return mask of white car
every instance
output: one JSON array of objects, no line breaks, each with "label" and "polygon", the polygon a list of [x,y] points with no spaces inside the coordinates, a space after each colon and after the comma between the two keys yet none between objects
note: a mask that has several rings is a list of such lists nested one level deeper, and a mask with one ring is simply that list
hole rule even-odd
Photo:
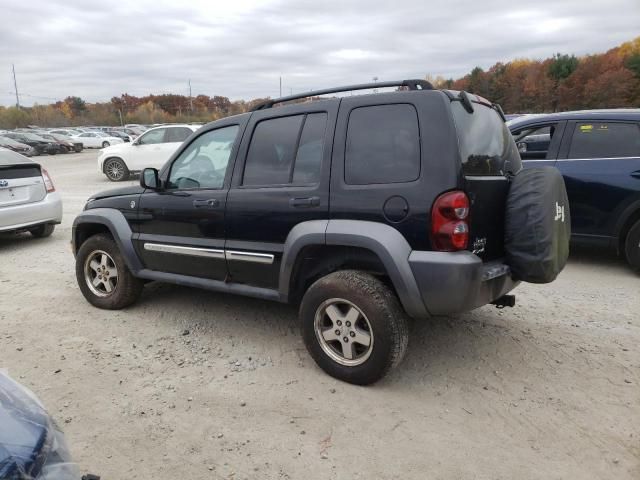
[{"label": "white car", "polygon": [[103,149],[98,159],[98,166],[100,173],[104,173],[110,181],[125,181],[131,173],[139,172],[146,168],[161,168],[182,143],[194,132],[199,128],[199,126],[189,125],[165,125],[148,130],[132,142],[113,146]]},{"label": "white car", "polygon": [[37,163],[22,155],[7,149],[0,148],[0,232],[19,232],[28,231],[35,237],[47,237],[53,233],[55,225],[61,223],[62,217],[62,200],[46,170]]},{"label": "white car", "polygon": [[82,142],[84,148],[105,148],[114,145],[124,143],[122,139],[108,135],[108,134],[101,132],[93,131],[95,132],[86,132],[73,136],[72,138],[78,141]]}]

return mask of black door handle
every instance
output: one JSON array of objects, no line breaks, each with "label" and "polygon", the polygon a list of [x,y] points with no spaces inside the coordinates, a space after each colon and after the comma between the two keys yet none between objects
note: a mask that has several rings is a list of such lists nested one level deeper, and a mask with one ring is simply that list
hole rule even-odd
[{"label": "black door handle", "polygon": [[289,204],[293,207],[299,207],[299,208],[320,206],[320,197],[306,197],[304,198],[294,198],[290,199]]},{"label": "black door handle", "polygon": [[195,199],[197,200],[193,200],[193,206],[197,208],[203,207],[207,207],[211,208],[216,207],[219,205],[219,201],[216,199]]}]

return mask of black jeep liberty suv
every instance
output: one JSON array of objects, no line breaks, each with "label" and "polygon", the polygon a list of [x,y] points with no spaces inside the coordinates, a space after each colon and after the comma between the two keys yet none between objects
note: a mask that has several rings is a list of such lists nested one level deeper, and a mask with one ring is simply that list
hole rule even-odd
[{"label": "black jeep liberty suv", "polygon": [[[514,297],[507,294],[521,281],[550,283],[565,266],[568,254],[569,214],[562,177],[552,168],[522,170],[520,157],[499,106],[467,92],[437,90],[423,80],[405,80],[322,90],[271,100],[251,112],[211,122],[190,136],[161,170],[144,169],[139,186],[117,189],[94,195],[74,222],[72,240],[78,285],[88,302],[102,309],[121,309],[136,301],[146,281],[163,281],[298,305],[304,343],[317,364],[331,376],[356,384],[372,384],[402,360],[408,343],[408,319],[457,314],[490,303],[513,306]],[[340,92],[398,86],[396,91],[300,102],[304,99]]]}]

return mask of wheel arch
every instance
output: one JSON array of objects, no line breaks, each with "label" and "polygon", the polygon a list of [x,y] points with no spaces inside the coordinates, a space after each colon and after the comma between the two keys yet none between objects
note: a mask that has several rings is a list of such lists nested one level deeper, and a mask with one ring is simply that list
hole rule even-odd
[{"label": "wheel arch", "polygon": [[[279,288],[281,298],[285,301],[296,301],[314,279],[338,269],[349,268],[359,268],[388,278],[407,314],[414,318],[428,317],[428,312],[424,304],[408,261],[411,248],[404,237],[395,228],[381,223],[355,220],[324,220],[301,223],[292,229],[286,241],[281,266]],[[305,260],[310,259],[311,270],[305,270]]]},{"label": "wheel arch", "polygon": [[106,208],[98,208],[87,210],[78,215],[74,221],[72,229],[72,253],[76,255],[82,243],[92,236],[99,233],[107,233],[111,235],[115,241],[128,267],[134,274],[142,269],[143,266],[134,248],[131,229],[125,217],[119,210]]}]

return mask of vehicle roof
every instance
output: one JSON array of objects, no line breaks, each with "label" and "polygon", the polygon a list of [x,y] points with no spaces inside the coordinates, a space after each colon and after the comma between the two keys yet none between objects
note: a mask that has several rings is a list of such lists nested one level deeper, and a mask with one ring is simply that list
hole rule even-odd
[{"label": "vehicle roof", "polygon": [[32,164],[36,165],[36,163],[28,158],[18,153],[11,150],[0,147],[0,166],[16,165],[21,164]]},{"label": "vehicle roof", "polygon": [[560,112],[545,114],[530,114],[519,117],[509,121],[508,124],[510,128],[520,125],[524,125],[548,121],[573,120],[632,120],[636,121],[640,120],[640,109],[624,109],[600,109]]}]

